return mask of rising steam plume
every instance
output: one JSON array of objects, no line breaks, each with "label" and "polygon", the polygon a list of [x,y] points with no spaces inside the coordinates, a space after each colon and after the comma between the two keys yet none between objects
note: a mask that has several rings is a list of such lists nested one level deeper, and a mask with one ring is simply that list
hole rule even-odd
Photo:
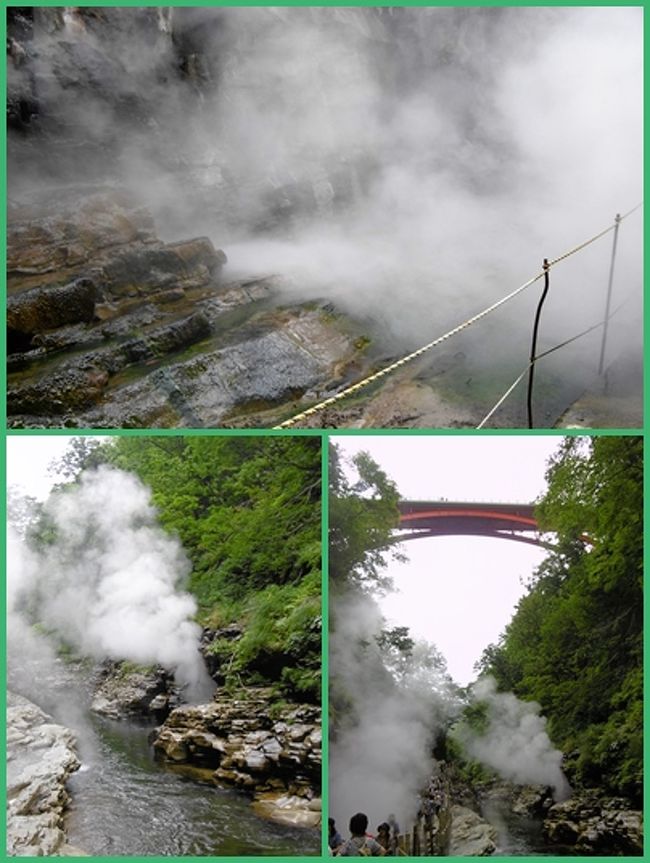
[{"label": "rising steam plume", "polygon": [[483,677],[471,689],[470,700],[486,705],[487,726],[478,734],[463,722],[452,725],[467,701],[445,673],[444,665],[427,666],[421,662],[427,645],[418,645],[398,682],[385,669],[376,640],[385,624],[375,603],[367,597],[354,599],[350,594],[336,603],[333,610],[334,627],[330,640],[330,678],[335,689],[343,692],[347,702],[344,717],[339,717],[337,733],[330,744],[330,812],[344,830],[351,815],[360,810],[368,814],[373,829],[393,812],[404,829],[409,829],[419,808],[419,795],[439,769],[431,751],[440,733],[451,733],[467,755],[515,784],[552,787],[554,799],[565,800],[572,791],[561,769],[562,753],[552,746],[538,703],[521,701],[514,694],[497,692],[494,679]]},{"label": "rising steam plume", "polygon": [[386,671],[376,640],[385,624],[377,606],[370,598],[347,595],[337,602],[332,612],[335,623],[330,639],[330,678],[336,688],[340,688],[348,705],[330,749],[330,811],[344,832],[351,814],[363,810],[369,817],[372,830],[393,812],[405,828],[415,817],[418,807],[418,793],[436,769],[431,752],[435,738],[460,707],[454,687],[442,668],[427,666],[416,648],[407,668],[398,681]]},{"label": "rising steam plume", "polygon": [[511,693],[497,692],[495,680],[489,676],[480,679],[472,688],[472,698],[487,706],[487,727],[481,735],[472,733],[467,727],[461,727],[458,736],[469,756],[494,770],[504,778],[518,784],[534,784],[552,787],[555,800],[565,800],[572,792],[561,768],[562,753],[553,747],[546,731],[546,719],[540,715],[540,706],[534,702],[521,701]]},{"label": "rising steam plume", "polygon": [[141,664],[159,664],[173,671],[189,700],[208,699],[214,688],[198,651],[201,628],[191,619],[196,611],[195,599],[181,588],[191,568],[179,542],[159,528],[148,490],[134,475],[106,466],[82,474],[79,483],[51,495],[43,508],[49,539],[37,549],[30,547],[10,528],[8,570],[9,653],[12,658],[12,632],[23,641],[34,621],[85,656],[129,660]]}]

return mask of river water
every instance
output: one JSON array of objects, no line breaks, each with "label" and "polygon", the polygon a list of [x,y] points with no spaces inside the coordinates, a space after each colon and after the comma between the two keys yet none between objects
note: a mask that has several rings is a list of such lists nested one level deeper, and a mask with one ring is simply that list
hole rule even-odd
[{"label": "river water", "polygon": [[58,660],[53,680],[51,668],[47,687],[35,685],[44,678],[38,673],[28,685],[21,674],[21,680],[9,681],[11,688],[27,697],[76,734],[82,767],[70,778],[69,785],[72,800],[66,818],[68,843],[93,856],[243,856],[299,856],[320,854],[320,831],[281,825],[255,816],[247,797],[235,791],[184,777],[155,761],[147,739],[153,726],[135,722],[110,720],[99,717],[89,711],[91,670],[75,663],[63,663]]},{"label": "river water", "polygon": [[317,831],[285,827],[259,818],[253,812],[247,798],[235,792],[185,778],[165,769],[154,760],[147,738],[150,728],[130,722],[98,719],[92,721],[96,749],[88,753],[88,740],[82,748],[86,750],[81,770],[74,774],[69,784],[72,800],[67,819],[68,842],[93,855],[170,855],[174,856],[227,855],[284,855],[299,856],[319,853],[320,838]]},{"label": "river water", "polygon": [[496,828],[497,834],[495,856],[565,856],[571,853],[570,849],[566,849],[558,845],[549,846],[543,837],[543,818],[521,815],[513,812],[505,801],[491,800],[484,803],[481,809],[481,816]]}]

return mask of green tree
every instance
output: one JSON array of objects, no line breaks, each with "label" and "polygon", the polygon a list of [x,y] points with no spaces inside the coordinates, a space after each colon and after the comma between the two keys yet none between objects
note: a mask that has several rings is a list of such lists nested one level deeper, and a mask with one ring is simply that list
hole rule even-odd
[{"label": "green tree", "polygon": [[335,445],[331,445],[329,459],[329,574],[330,584],[335,591],[355,589],[371,593],[385,593],[392,588],[391,580],[382,572],[386,565],[386,557],[404,561],[406,557],[397,549],[392,531],[399,523],[399,493],[396,486],[365,451],[352,457],[349,474],[345,470],[340,452]]},{"label": "green tree", "polygon": [[94,437],[86,436],[76,436],[70,438],[66,449],[61,457],[52,461],[47,470],[48,474],[59,476],[67,480],[74,480],[82,470],[94,467],[103,462],[104,458],[100,440]]},{"label": "green tree", "polygon": [[571,756],[567,767],[575,783],[600,785],[613,792],[625,794],[639,802],[642,785],[642,675],[643,603],[642,588],[643,558],[643,441],[635,436],[606,436],[591,438],[566,438],[547,471],[548,490],[537,508],[541,526],[557,534],[558,545],[539,568],[499,643],[488,648],[479,665],[495,676],[501,688],[513,690],[518,696],[538,701],[549,720],[549,730],[555,743]]},{"label": "green tree", "polygon": [[199,602],[198,622],[217,631],[234,622],[244,629],[241,639],[217,637],[211,646],[225,676],[235,681],[274,682],[286,695],[317,700],[320,696],[321,643],[321,444],[317,437],[185,436],[116,437],[98,447],[74,442],[62,460],[68,475],[76,478],[84,467],[106,464],[135,473],[150,489],[161,527],[178,537],[193,566],[188,587]]}]

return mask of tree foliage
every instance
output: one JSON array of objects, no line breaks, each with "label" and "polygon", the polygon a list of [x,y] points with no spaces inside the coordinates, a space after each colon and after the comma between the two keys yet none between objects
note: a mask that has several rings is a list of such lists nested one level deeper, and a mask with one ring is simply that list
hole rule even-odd
[{"label": "tree foliage", "polygon": [[405,560],[395,546],[392,530],[399,522],[399,493],[395,484],[365,451],[353,457],[350,466],[356,475],[352,477],[345,471],[340,453],[335,445],[331,445],[329,465],[330,488],[329,493],[329,575],[331,587],[338,591],[354,589],[372,593],[385,593],[391,589],[391,582],[382,571],[386,565],[386,555],[395,559]]},{"label": "tree foliage", "polygon": [[639,801],[642,787],[642,775],[643,505],[643,444],[641,438],[628,436],[604,436],[591,439],[566,438],[547,471],[548,490],[537,510],[542,526],[557,533],[558,545],[539,568],[498,645],[491,645],[485,652],[479,667],[495,676],[502,689],[512,689],[518,696],[538,701],[549,720],[549,730],[555,743],[568,754],[567,767],[573,783],[601,786]]},{"label": "tree foliage", "polygon": [[193,565],[188,587],[198,601],[198,622],[217,630],[235,621],[243,625],[244,634],[241,639],[217,640],[213,648],[234,680],[276,681],[288,695],[317,699],[320,694],[321,644],[321,462],[320,439],[309,437],[260,437],[234,436],[156,436],[115,438],[99,447],[75,443],[62,461],[69,477],[103,462],[136,474],[151,490],[161,526],[178,537]]}]

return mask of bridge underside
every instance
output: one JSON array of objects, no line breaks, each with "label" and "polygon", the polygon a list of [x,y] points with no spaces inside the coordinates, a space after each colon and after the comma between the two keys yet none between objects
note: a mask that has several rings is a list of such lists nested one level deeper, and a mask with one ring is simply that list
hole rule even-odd
[{"label": "bridge underside", "polygon": [[465,528],[452,530],[443,528],[433,530],[396,530],[396,538],[398,542],[409,540],[445,536],[474,536],[504,539],[550,549],[554,548],[553,544],[541,539],[538,535],[531,536],[509,530],[482,530],[477,528],[463,527]]},{"label": "bridge underside", "polygon": [[439,501],[399,501],[400,522],[394,533],[398,541],[450,535],[469,536],[483,536],[509,540],[549,548],[553,547],[541,537],[533,504],[497,504]]},{"label": "bridge underside", "polygon": [[[399,525],[394,530],[395,541],[454,535],[463,536],[482,536],[509,540],[529,544],[548,549],[556,548],[540,530],[537,520],[535,504],[456,502],[443,500],[433,501],[413,501],[403,500],[398,503],[400,514]],[[585,534],[579,538],[586,547],[593,545],[592,540]]]}]

